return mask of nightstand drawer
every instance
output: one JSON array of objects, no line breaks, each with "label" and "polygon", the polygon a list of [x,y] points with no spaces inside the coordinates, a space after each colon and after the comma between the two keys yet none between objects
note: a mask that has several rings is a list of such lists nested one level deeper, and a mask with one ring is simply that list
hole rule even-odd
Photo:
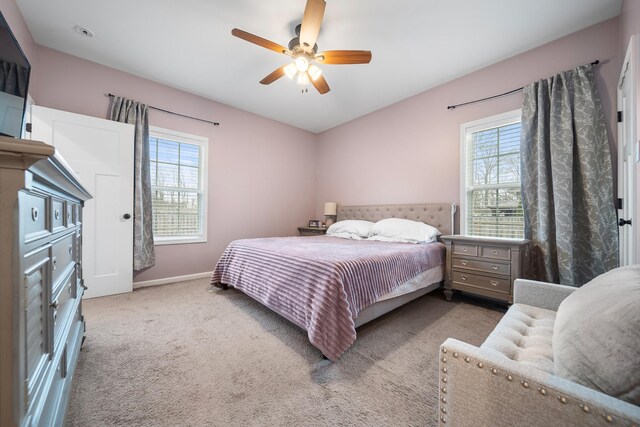
[{"label": "nightstand drawer", "polygon": [[480,256],[482,257],[496,259],[507,260],[507,261],[511,259],[511,252],[509,248],[489,246],[481,246],[480,251]]},{"label": "nightstand drawer", "polygon": [[478,248],[476,245],[462,244],[458,243],[454,243],[453,246],[453,254],[459,255],[476,256],[478,255]]},{"label": "nightstand drawer", "polygon": [[467,273],[457,271],[453,270],[452,275],[454,287],[458,283],[467,286],[482,288],[496,292],[510,294],[511,290],[511,282],[510,278],[500,278],[490,277]]},{"label": "nightstand drawer", "polygon": [[460,269],[472,270],[508,276],[511,274],[511,264],[506,264],[488,261],[483,261],[479,260],[458,258],[454,257],[452,261],[453,268]]}]

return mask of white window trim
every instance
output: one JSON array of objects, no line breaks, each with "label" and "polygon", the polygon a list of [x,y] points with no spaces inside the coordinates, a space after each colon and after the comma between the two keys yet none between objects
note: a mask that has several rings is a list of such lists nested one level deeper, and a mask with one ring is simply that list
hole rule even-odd
[{"label": "white window trim", "polygon": [[496,115],[461,124],[460,129],[460,221],[460,228],[462,236],[467,234],[466,188],[467,172],[467,154],[466,150],[467,144],[467,134],[491,128],[503,126],[519,122],[521,121],[521,109],[517,109],[511,111]]},{"label": "white window trim", "polygon": [[171,140],[200,146],[202,150],[202,154],[199,167],[202,172],[202,186],[203,202],[201,206],[202,222],[202,234],[197,237],[187,236],[189,237],[158,237],[154,236],[154,246],[178,244],[207,243],[207,221],[208,189],[208,151],[209,139],[205,137],[167,129],[154,126],[150,126],[149,129],[151,135]]}]

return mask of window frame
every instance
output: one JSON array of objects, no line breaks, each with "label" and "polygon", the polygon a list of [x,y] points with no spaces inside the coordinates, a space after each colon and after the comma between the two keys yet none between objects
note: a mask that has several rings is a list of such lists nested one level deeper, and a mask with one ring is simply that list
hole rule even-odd
[{"label": "window frame", "polygon": [[[154,126],[149,126],[149,137],[160,138],[187,144],[198,145],[201,150],[201,156],[198,168],[200,172],[201,184],[200,192],[197,193],[202,195],[202,202],[200,207],[201,223],[201,233],[198,235],[191,235],[164,237],[159,237],[154,234],[154,246],[181,244],[200,243],[207,243],[207,224],[208,220],[207,216],[208,194],[208,152],[209,138]],[[152,182],[152,191],[155,186]]]},{"label": "window frame", "polygon": [[[517,123],[521,123],[522,109],[517,109],[465,123],[460,125],[460,221],[460,233],[466,236],[468,232],[467,225],[467,136],[472,133]],[[510,239],[508,238],[494,236],[477,236],[498,239]],[[496,188],[508,187],[496,184]]]}]

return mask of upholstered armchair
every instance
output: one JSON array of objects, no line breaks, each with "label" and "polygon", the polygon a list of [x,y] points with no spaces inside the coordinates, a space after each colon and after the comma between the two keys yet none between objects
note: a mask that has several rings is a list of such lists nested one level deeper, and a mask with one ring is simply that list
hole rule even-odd
[{"label": "upholstered armchair", "polygon": [[449,337],[441,346],[439,356],[439,407],[438,416],[440,425],[467,426],[594,426],[605,425],[640,426],[640,382],[640,265],[613,270],[578,288],[520,279],[514,283],[514,303],[480,348]]}]

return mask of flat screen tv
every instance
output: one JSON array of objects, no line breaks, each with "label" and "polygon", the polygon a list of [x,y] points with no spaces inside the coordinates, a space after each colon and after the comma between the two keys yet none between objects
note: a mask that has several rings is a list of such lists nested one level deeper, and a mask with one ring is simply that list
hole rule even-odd
[{"label": "flat screen tv", "polygon": [[0,135],[20,138],[22,134],[22,129],[25,112],[31,66],[3,16],[0,12]]}]

